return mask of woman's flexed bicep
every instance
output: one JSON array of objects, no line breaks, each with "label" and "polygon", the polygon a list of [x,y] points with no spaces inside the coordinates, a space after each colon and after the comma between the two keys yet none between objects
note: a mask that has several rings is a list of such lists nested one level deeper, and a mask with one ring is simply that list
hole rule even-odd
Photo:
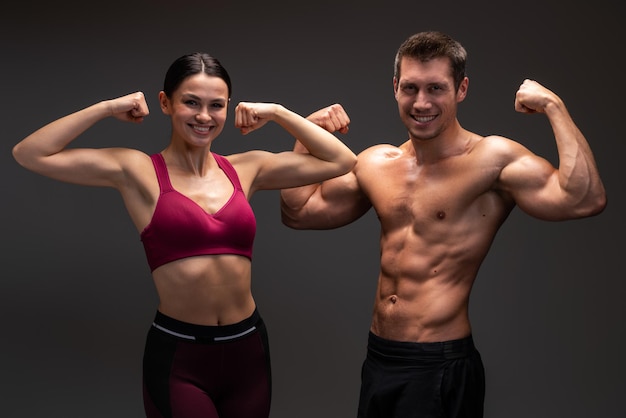
[{"label": "woman's flexed bicep", "polygon": [[62,181],[79,184],[99,186],[113,186],[123,171],[121,158],[124,150],[118,149],[67,148],[70,143],[97,122],[107,117],[115,117],[119,119],[134,122],[141,122],[148,113],[148,109],[142,93],[134,93],[119,98],[100,102],[56,120],[35,131],[17,144],[13,149],[13,155],[17,162],[26,168],[37,173]]},{"label": "woman's flexed bicep", "polygon": [[131,154],[141,152],[136,150],[123,148],[104,148],[100,149],[82,148],[75,148],[62,151],[41,159],[32,167],[27,167],[32,171],[59,181],[88,186],[95,186],[119,188],[125,183],[125,178]]}]

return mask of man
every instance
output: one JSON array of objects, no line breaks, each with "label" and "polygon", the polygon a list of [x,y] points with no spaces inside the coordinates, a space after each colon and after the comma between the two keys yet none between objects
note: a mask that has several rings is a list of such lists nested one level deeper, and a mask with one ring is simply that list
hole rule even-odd
[{"label": "man", "polygon": [[[588,143],[571,118],[563,102],[556,94],[534,81],[525,79],[516,94],[515,109],[523,113],[544,113],[552,126],[559,157],[558,169],[515,141],[499,136],[483,137],[464,129],[457,119],[457,106],[466,98],[469,80],[465,73],[466,51],[457,41],[440,32],[423,32],[411,36],[400,47],[396,56],[393,86],[400,116],[408,132],[408,140],[399,146],[375,145],[361,152],[352,172],[319,184],[281,191],[282,222],[295,229],[328,229],[343,226],[359,218],[373,207],[381,224],[380,245],[381,255],[377,289],[368,343],[368,353],[363,365],[358,417],[482,417],[485,385],[483,363],[473,343],[468,308],[470,292],[478,271],[499,228],[516,205],[526,213],[539,219],[555,221],[593,216],[601,212],[606,204],[605,191]],[[312,114],[309,118],[330,131],[347,132],[350,120],[339,105]],[[296,142],[295,150],[306,152]]]}]

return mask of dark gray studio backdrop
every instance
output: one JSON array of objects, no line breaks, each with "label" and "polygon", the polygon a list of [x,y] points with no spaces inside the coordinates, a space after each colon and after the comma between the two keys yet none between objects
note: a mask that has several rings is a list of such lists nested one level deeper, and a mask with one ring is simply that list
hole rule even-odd
[{"label": "dark gray studio backdrop", "polygon": [[[142,417],[140,379],[143,342],[157,302],[140,241],[115,191],[61,184],[19,168],[10,155],[12,145],[42,124],[97,101],[139,90],[146,93],[152,112],[141,127],[105,120],[76,143],[85,146],[129,146],[153,153],[168,144],[169,124],[158,108],[157,95],[168,64],[181,54],[201,49],[218,57],[231,73],[235,88],[228,126],[213,148],[225,154],[257,147],[275,150],[289,149],[293,141],[273,125],[243,138],[232,126],[233,105],[242,100],[277,101],[304,115],[333,102],[342,102],[352,117],[351,131],[341,138],[357,152],[377,142],[401,143],[407,136],[398,118],[391,85],[393,55],[400,42],[413,32],[429,29],[446,30],[469,49],[470,94],[459,110],[462,125],[481,134],[503,134],[555,161],[555,147],[546,118],[514,113],[513,96],[524,77],[535,78],[560,94],[591,143],[609,193],[609,206],[599,217],[561,223],[538,222],[516,210],[500,232],[477,280],[470,305],[475,337],[487,369],[486,417],[494,418],[561,417],[625,417],[624,271],[625,205],[623,191],[623,73],[620,66],[625,32],[617,2],[597,1],[574,6],[572,2],[545,1],[506,5],[469,2],[406,2],[320,1],[303,3],[283,1],[195,1],[71,2],[65,0],[6,3],[0,16],[2,138],[0,157],[2,192],[0,310],[0,416],[5,417]],[[349,227],[331,231],[292,231],[280,224],[277,192],[259,192],[252,200],[259,224],[254,257],[254,294],[270,331],[274,379],[273,418],[355,417],[361,364],[364,354],[378,266],[378,224],[372,212]]]}]

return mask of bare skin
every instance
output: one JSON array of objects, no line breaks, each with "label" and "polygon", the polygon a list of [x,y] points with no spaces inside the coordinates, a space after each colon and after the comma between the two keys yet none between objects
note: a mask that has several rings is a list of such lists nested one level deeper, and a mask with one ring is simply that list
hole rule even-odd
[{"label": "bare skin", "polygon": [[[380,222],[380,269],[370,331],[379,336],[396,341],[429,342],[459,339],[472,334],[468,311],[470,293],[478,271],[499,228],[516,205],[528,214],[540,219],[556,221],[600,214],[606,204],[606,196],[592,153],[585,138],[575,125],[559,97],[538,83],[526,79],[516,94],[515,109],[521,113],[544,113],[552,125],[560,160],[558,169],[515,141],[499,136],[483,137],[462,128],[456,117],[457,106],[466,96],[469,83],[467,78],[455,89],[447,58],[437,58],[427,62],[403,57],[399,79],[394,79],[394,91],[401,119],[407,128],[409,139],[398,147],[386,144],[373,146],[360,153],[354,169],[346,175],[318,184],[281,191],[281,205],[284,224],[297,229],[327,229],[340,227],[354,221],[373,208]],[[308,119],[331,131],[345,129],[351,120],[336,109],[331,118],[326,112],[311,114]],[[306,152],[297,142],[295,151]]]},{"label": "bare skin", "polygon": [[[92,186],[112,187],[119,191],[130,216],[138,232],[142,232],[151,221],[159,195],[158,182],[150,156],[138,150],[126,148],[66,148],[70,143],[98,121],[108,117],[139,123],[150,113],[143,94],[139,92],[115,99],[100,102],[46,125],[24,139],[13,148],[13,155],[20,164],[31,170],[61,181]],[[162,151],[174,189],[188,197],[211,215],[224,206],[234,192],[233,186],[218,165],[210,150],[211,144],[221,132],[225,123],[229,98],[227,85],[222,79],[201,73],[186,78],[170,98],[161,92],[159,98],[162,112],[171,118],[172,134],[170,144]],[[309,155],[291,152],[274,153],[257,150],[226,156],[237,172],[244,192],[248,199],[257,191],[309,184],[349,172],[357,157],[332,134],[280,105],[268,103],[239,103],[235,110],[235,124],[245,135],[273,120],[295,137],[305,140]],[[171,262],[154,270],[153,276],[159,299],[159,311],[183,322],[205,325],[222,325],[235,323],[251,316],[256,306],[251,291],[251,261],[243,256],[225,254],[190,257]]]}]

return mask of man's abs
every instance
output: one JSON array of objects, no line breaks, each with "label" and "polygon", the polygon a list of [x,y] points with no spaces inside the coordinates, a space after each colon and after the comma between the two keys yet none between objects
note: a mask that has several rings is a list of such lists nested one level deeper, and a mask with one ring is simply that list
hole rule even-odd
[{"label": "man's abs", "polygon": [[399,341],[426,342],[444,341],[462,338],[471,334],[468,312],[468,303],[471,284],[460,282],[451,282],[440,277],[432,278],[422,281],[409,278],[390,278],[381,273],[379,280],[372,318],[371,331],[382,338]]}]

